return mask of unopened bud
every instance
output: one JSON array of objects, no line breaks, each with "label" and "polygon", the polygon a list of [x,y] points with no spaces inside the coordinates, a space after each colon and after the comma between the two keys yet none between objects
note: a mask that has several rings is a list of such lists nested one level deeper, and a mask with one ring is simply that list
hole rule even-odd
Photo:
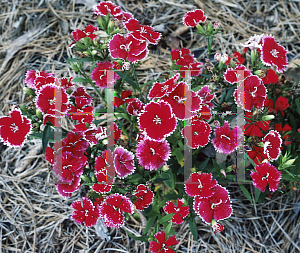
[{"label": "unopened bud", "polygon": [[208,34],[209,32],[210,34],[213,30],[213,26],[211,22],[210,22],[207,27]]},{"label": "unopened bud", "polygon": [[215,22],[214,25],[214,29],[218,29],[219,28],[221,24],[219,22]]},{"label": "unopened bud", "polygon": [[92,50],[91,54],[94,55],[96,55],[97,54],[97,50]]},{"label": "unopened bud", "polygon": [[261,76],[262,76],[264,72],[263,71],[259,69],[259,70],[254,71],[254,75]]},{"label": "unopened bud", "polygon": [[220,171],[224,176],[226,179],[226,173],[224,169],[223,169]]},{"label": "unopened bud", "polygon": [[251,62],[253,66],[255,65],[257,57],[257,53],[256,50],[252,50],[251,53]]},{"label": "unopened bud", "polygon": [[214,59],[218,62],[220,62],[221,56],[221,54],[220,53],[216,53],[214,57]]},{"label": "unopened bud", "polygon": [[30,88],[26,87],[23,88],[23,89],[26,94],[29,95],[35,96],[36,95],[34,90]]},{"label": "unopened bud", "polygon": [[275,118],[275,116],[273,115],[266,115],[262,117],[262,120],[265,121],[271,120]]},{"label": "unopened bud", "polygon": [[220,62],[225,63],[228,59],[228,55],[227,54],[223,54],[221,57]]},{"label": "unopened bud", "polygon": [[107,27],[107,33],[110,34],[114,29],[115,24],[114,23],[112,20],[110,20]]},{"label": "unopened bud", "polygon": [[201,25],[202,24],[198,24],[196,27],[198,31],[201,35],[206,35],[206,33],[204,29]]},{"label": "unopened bud", "polygon": [[99,25],[102,30],[106,30],[105,23],[103,19],[99,16],[97,19],[97,21]]},{"label": "unopened bud", "polygon": [[36,111],[36,116],[40,119],[42,120],[43,119],[43,115],[41,111],[38,109]]}]

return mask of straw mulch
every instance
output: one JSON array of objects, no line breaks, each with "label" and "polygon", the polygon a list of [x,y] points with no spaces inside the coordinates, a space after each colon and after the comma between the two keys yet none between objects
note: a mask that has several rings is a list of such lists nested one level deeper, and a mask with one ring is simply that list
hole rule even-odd
[{"label": "straw mulch", "polygon": [[[109,229],[111,241],[103,241],[96,234],[94,228],[86,228],[71,220],[72,209],[69,204],[87,194],[82,190],[77,192],[69,199],[62,198],[56,191],[51,173],[42,153],[40,140],[30,141],[21,149],[13,149],[0,143],[0,238],[0,252],[148,252],[148,243],[136,242],[128,237],[123,228],[117,229]],[[264,33],[273,34],[282,45],[289,50],[289,57],[291,61],[299,62],[299,56],[300,2],[295,0],[286,1],[228,0],[213,0],[209,1],[191,0],[184,1],[166,0],[125,1],[117,0],[116,4],[121,5],[124,10],[132,13],[141,23],[153,26],[164,35],[158,46],[150,46],[151,52],[146,60],[142,62],[139,72],[141,83],[158,78],[170,66],[169,53],[171,48],[187,47],[192,49],[199,58],[204,60],[205,53],[205,38],[192,35],[189,28],[184,27],[181,21],[185,13],[196,8],[202,8],[210,21],[219,21],[225,31],[214,39],[214,50],[220,53],[241,51],[240,43],[245,42],[251,35]],[[24,74],[28,70],[47,70],[54,73],[59,77],[73,75],[64,61],[72,54],[69,48],[71,41],[70,33],[77,28],[84,29],[87,24],[93,24],[91,17],[91,8],[96,2],[92,0],[5,1],[1,2],[0,17],[0,115],[8,115],[11,108],[21,103],[28,104],[23,93]],[[261,205],[251,205],[236,185],[227,187],[231,193],[232,203],[234,211],[230,221],[225,221],[225,231],[216,235],[199,220],[198,224],[199,240],[194,242],[187,223],[175,228],[180,242],[176,247],[177,252],[300,252],[299,234],[300,226],[298,210],[295,204],[300,202],[299,193],[278,193]],[[132,218],[124,226],[135,234],[141,236],[144,224]]]}]

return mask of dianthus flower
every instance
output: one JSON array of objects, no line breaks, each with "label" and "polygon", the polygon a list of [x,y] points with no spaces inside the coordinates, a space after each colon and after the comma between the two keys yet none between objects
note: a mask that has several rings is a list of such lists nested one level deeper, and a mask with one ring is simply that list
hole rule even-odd
[{"label": "dianthus flower", "polygon": [[268,182],[269,184],[269,190],[272,191],[276,191],[278,188],[282,172],[277,170],[276,167],[273,166],[269,163],[263,162],[265,163],[260,164],[255,167],[255,171],[251,171],[250,175],[253,181],[254,186],[261,191],[264,192]]},{"label": "dianthus flower", "polygon": [[214,179],[212,179],[212,174],[204,173],[199,174],[201,173],[194,172],[196,173],[192,173],[188,180],[185,183],[185,192],[190,196],[195,197],[193,196],[198,196],[202,198],[207,198],[213,195],[214,190],[213,192],[212,188],[217,185],[217,181]]},{"label": "dianthus flower", "polygon": [[84,138],[89,142],[91,146],[96,145],[98,140],[101,140],[107,138],[106,128],[101,126],[97,127],[93,124],[92,124],[89,129],[87,129],[84,133]]},{"label": "dianthus flower", "polygon": [[92,97],[87,94],[86,91],[85,87],[78,87],[75,91],[74,90],[70,96],[71,98],[72,96],[75,99],[76,105],[78,108],[81,108],[90,104],[92,100]]},{"label": "dianthus flower", "polygon": [[192,119],[191,117],[190,122],[193,122],[195,120],[207,120],[207,121],[211,119],[212,115],[210,110],[207,105],[201,105],[200,110],[199,110],[196,112],[192,113]]},{"label": "dianthus flower", "polygon": [[151,102],[146,105],[143,112],[138,119],[140,128],[144,129],[148,137],[154,140],[160,141],[171,134],[175,129],[177,124],[175,116],[172,111],[171,106],[167,103],[163,101],[158,102]]},{"label": "dianthus flower", "polygon": [[[201,106],[201,98],[194,92],[189,90],[187,84],[183,82],[180,82],[174,90],[166,96],[162,98],[162,100],[168,103],[172,108],[172,110],[176,117],[181,120],[187,119],[191,118],[192,114],[191,112],[194,112],[199,110]],[[188,107],[188,104],[190,104],[190,107]]]},{"label": "dianthus flower", "polygon": [[245,68],[245,66],[241,65],[243,66],[237,66],[234,70],[232,69],[227,69],[225,73],[224,74],[224,79],[228,82],[232,84],[239,82],[239,81],[244,79],[249,76],[252,75],[250,70]]},{"label": "dianthus flower", "polygon": [[183,19],[183,23],[187,26],[191,27],[195,27],[197,25],[201,22],[205,22],[207,17],[205,15],[204,17],[204,12],[200,9],[196,9],[196,10],[188,12],[184,17]]},{"label": "dianthus flower", "polygon": [[121,98],[115,97],[114,98],[114,106],[118,108],[121,105],[125,103],[128,103],[134,100],[134,98],[128,98],[131,94],[132,96],[132,91],[122,91],[121,96]]},{"label": "dianthus flower", "polygon": [[25,84],[30,88],[38,90],[42,85],[52,83],[54,82],[54,73],[48,73],[45,71],[41,71],[41,72],[33,70],[29,70],[31,71],[27,71],[25,75]]},{"label": "dianthus flower", "polygon": [[268,158],[266,154],[264,154],[264,150],[263,147],[260,147],[254,146],[253,150],[248,150],[246,151],[248,156],[253,160],[256,165],[261,164],[263,160],[267,159],[268,161]]},{"label": "dianthus flower", "polygon": [[191,125],[189,125],[185,126],[182,130],[182,136],[186,138],[187,140],[187,145],[193,149],[195,149],[199,148],[199,146],[203,147],[207,145],[208,144],[211,131],[211,129],[208,123],[202,120],[197,119],[193,119],[195,120],[192,120]]},{"label": "dianthus flower", "polygon": [[144,59],[147,55],[148,54],[147,43],[144,41],[139,40],[135,38],[130,34],[126,37],[121,36],[120,34],[116,34],[111,40],[109,43],[109,47],[110,53],[113,58],[117,58],[125,60],[127,59],[131,62],[135,62]]},{"label": "dianthus flower", "polygon": [[287,109],[289,106],[288,99],[284,97],[280,96],[275,102],[275,112],[280,111],[282,115],[283,116],[284,116],[284,112],[283,111]]},{"label": "dianthus flower", "polygon": [[[97,63],[97,67],[94,68],[91,74],[91,78],[95,83],[100,89],[105,89],[113,86],[120,77],[112,70],[113,64],[108,61],[103,61],[105,62],[99,62]],[[110,79],[108,76],[107,71],[112,71],[113,74],[112,75]]]},{"label": "dianthus flower", "polygon": [[141,41],[145,41],[145,40],[152,44],[156,45],[161,36],[162,35],[158,32],[155,32],[153,28],[151,26],[141,25],[140,25],[138,20],[134,19],[129,19],[125,24],[126,29],[127,29],[134,38]]},{"label": "dianthus flower", "polygon": [[217,232],[222,232],[224,229],[224,225],[217,223],[216,223],[212,225],[212,230],[213,228],[214,233]]},{"label": "dianthus flower", "polygon": [[181,78],[185,78],[187,72],[192,78],[193,76],[195,77],[199,76],[202,73],[203,69],[203,63],[201,62],[194,62],[192,63],[191,63],[187,66],[180,66],[182,67],[178,70],[181,72]]},{"label": "dianthus flower", "polygon": [[0,139],[5,145],[15,147],[21,147],[24,143],[32,128],[31,121],[21,114],[21,112],[19,109],[15,109],[10,112],[10,117],[0,117]]},{"label": "dianthus flower", "polygon": [[280,134],[275,130],[276,131],[272,130],[262,139],[264,151],[264,154],[266,154],[268,158],[268,160],[272,161],[277,159],[280,156],[281,150],[280,148],[282,144],[282,140]]},{"label": "dianthus flower", "polygon": [[269,66],[275,65],[277,69],[277,72],[282,73],[285,71],[285,67],[288,66],[287,51],[285,48],[277,43],[273,36],[269,35],[271,36],[264,36],[262,40],[263,43],[261,53],[261,61],[262,61],[264,65]]},{"label": "dianthus flower", "polygon": [[245,47],[250,48],[250,50],[257,50],[257,49],[261,50],[262,48],[262,39],[264,35],[265,34],[260,34],[262,35],[257,35],[251,36],[245,44],[240,44]]},{"label": "dianthus flower", "polygon": [[237,105],[247,111],[251,111],[253,106],[258,109],[262,109],[264,105],[264,102],[266,98],[267,92],[266,88],[263,84],[262,80],[259,77],[252,75],[245,78],[235,91],[234,95]]},{"label": "dianthus flower", "polygon": [[279,80],[279,78],[275,71],[273,69],[269,69],[263,74],[264,75],[260,77],[262,80],[264,84],[270,84],[277,83]]},{"label": "dianthus flower", "polygon": [[172,201],[168,201],[165,206],[164,209],[164,210],[167,214],[174,213],[174,215],[172,219],[172,222],[177,224],[181,224],[183,223],[183,219],[189,214],[189,206],[183,206],[184,203],[183,200],[177,199],[177,207]]},{"label": "dianthus flower", "polygon": [[97,6],[94,6],[94,10],[95,14],[103,16],[105,16],[110,13],[111,13],[114,18],[115,18],[122,14],[122,9],[121,11],[120,6],[115,6],[112,2],[108,1],[102,1],[104,2],[100,2]]},{"label": "dianthus flower", "polygon": [[114,161],[116,172],[119,178],[124,178],[133,173],[135,169],[134,162],[134,157],[133,153],[127,150],[120,146],[121,147],[117,147],[114,152]]},{"label": "dianthus flower", "polygon": [[175,61],[176,65],[185,66],[189,66],[190,64],[194,62],[194,56],[192,56],[190,50],[185,48],[181,48],[180,50],[178,49],[172,49],[171,52],[171,60],[174,61]]},{"label": "dianthus flower", "polygon": [[82,200],[82,204],[81,201],[77,201],[73,202],[71,206],[76,210],[74,212],[73,210],[72,219],[80,224],[84,223],[86,227],[90,227],[96,225],[98,219],[100,214],[99,213],[99,208],[98,206],[94,206],[90,199],[83,197]]},{"label": "dianthus flower", "polygon": [[134,101],[129,102],[127,107],[126,110],[128,113],[129,114],[134,116],[138,116],[142,111],[144,107],[144,105],[140,100],[136,98],[136,99],[132,100]]},{"label": "dianthus flower", "polygon": [[240,65],[244,63],[245,62],[245,58],[243,58],[239,52],[235,51],[233,54],[232,59],[237,65]]},{"label": "dianthus flower", "polygon": [[154,193],[149,189],[147,189],[145,185],[141,184],[139,184],[134,194],[135,197],[137,197],[137,200],[135,200],[134,204],[136,208],[137,209],[142,211],[144,209],[142,208],[147,208],[153,201]]},{"label": "dianthus flower", "polygon": [[112,185],[114,181],[114,177],[111,176],[113,175],[108,175],[107,166],[107,165],[102,157],[101,158],[100,156],[95,159],[95,175],[99,183],[95,183],[92,188],[95,191],[99,193],[107,193],[111,191]]},{"label": "dianthus flower", "polygon": [[269,129],[270,122],[269,120],[265,121],[260,121],[252,122],[253,114],[252,112],[246,112],[245,114],[245,118],[246,122],[250,122],[246,124],[245,123],[244,128],[245,129],[244,134],[247,136],[251,136],[262,137],[263,135],[262,131],[267,132]]},{"label": "dianthus flower", "polygon": [[63,182],[58,179],[59,180],[56,184],[57,191],[64,197],[71,197],[73,192],[74,192],[80,188],[80,180],[81,180],[80,176],[74,176],[72,179],[72,181],[68,183],[64,182]]},{"label": "dianthus flower", "polygon": [[170,146],[168,142],[166,140],[160,141],[151,140],[146,138],[145,138],[137,144],[136,155],[138,159],[140,165],[144,167],[146,169],[152,171],[162,167],[168,160],[171,154],[170,150]]},{"label": "dianthus flower", "polygon": [[208,106],[209,109],[211,109],[215,106],[214,105],[211,101],[216,96],[215,93],[210,94],[211,92],[211,91],[208,85],[203,86],[200,90],[199,90],[197,94],[201,99],[201,104],[204,105]]},{"label": "dianthus flower", "polygon": [[[276,123],[274,127],[277,132],[279,132],[282,137],[283,140],[286,140],[283,144],[286,145],[290,145],[288,141],[287,140],[290,137],[286,132],[290,131],[291,130],[293,129],[287,124],[285,124],[282,128],[281,124]],[[283,149],[282,146],[281,149]]]},{"label": "dianthus flower", "polygon": [[242,139],[242,132],[243,132],[240,126],[235,126],[234,129],[230,129],[230,125],[227,120],[226,122],[225,120],[224,125],[224,126],[217,127],[215,130],[215,136],[213,140],[212,141],[213,145],[217,152],[228,154],[232,153],[241,143]]},{"label": "dianthus flower", "polygon": [[172,92],[178,85],[177,80],[178,82],[179,76],[179,74],[176,74],[176,75],[172,77],[163,83],[159,84],[161,83],[156,82],[150,90],[148,95],[148,99],[160,98]]},{"label": "dianthus flower", "polygon": [[104,224],[108,227],[114,227],[118,228],[122,226],[124,223],[124,214],[122,213],[126,212],[133,215],[134,207],[132,203],[128,198],[117,193],[115,194],[109,195],[104,201],[101,206],[100,209],[100,218],[104,218]]},{"label": "dianthus flower", "polygon": [[207,198],[202,198],[198,196],[195,197],[194,204],[194,209],[197,214],[201,217],[203,221],[209,224],[211,223],[214,218],[217,221],[225,219],[231,216],[232,212],[232,209],[228,191],[223,187],[219,185],[217,185],[212,189],[213,191],[213,195]]},{"label": "dianthus flower", "polygon": [[167,241],[166,239],[166,235],[164,231],[162,231],[157,233],[153,236],[157,239],[158,242],[154,241],[150,241],[150,249],[151,253],[175,253],[175,251],[169,247],[172,246],[173,246],[179,243],[175,236],[176,235],[171,236]]},{"label": "dianthus flower", "polygon": [[72,35],[74,39],[76,42],[83,38],[88,37],[93,40],[97,38],[97,35],[93,34],[94,32],[98,30],[98,28],[93,26],[94,25],[88,25],[85,29],[84,31],[77,29],[76,30],[72,32]]}]

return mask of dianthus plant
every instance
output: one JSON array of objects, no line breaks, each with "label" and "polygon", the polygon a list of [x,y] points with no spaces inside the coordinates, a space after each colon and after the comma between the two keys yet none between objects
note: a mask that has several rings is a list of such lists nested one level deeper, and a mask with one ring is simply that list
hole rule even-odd
[{"label": "dianthus plant", "polygon": [[[242,52],[220,53],[214,50],[212,44],[214,35],[222,30],[219,22],[212,23],[202,10],[198,9],[187,13],[183,18],[183,24],[192,28],[196,36],[207,37],[208,56],[200,62],[188,48],[171,49],[170,54],[171,67],[167,79],[156,79],[143,84],[136,73],[137,66],[146,59],[149,52],[149,45],[158,45],[162,35],[150,26],[142,24],[129,13],[123,11],[119,6],[107,1],[94,6],[93,20],[98,21],[81,30],[77,29],[72,32],[72,51],[80,56],[67,60],[78,77],[60,78],[45,71],[30,70],[25,73],[25,90],[32,104],[13,108],[9,116],[0,118],[0,136],[5,145],[21,147],[28,136],[41,138],[46,159],[51,166],[57,191],[64,197],[78,196],[78,200],[73,203],[72,220],[88,227],[93,226],[100,220],[108,227],[120,228],[137,211],[138,217],[145,215],[147,219],[144,235],[139,237],[127,232],[132,238],[150,242],[150,252],[173,252],[178,242],[173,224],[181,224],[188,221],[195,240],[199,238],[195,218],[200,217],[203,222],[211,227],[213,232],[220,232],[224,229],[223,220],[228,219],[233,213],[228,184],[237,182],[252,203],[251,197],[244,183],[252,181],[255,189],[255,199],[262,200],[267,193],[276,191],[287,175],[296,177],[290,169],[295,160],[287,153],[295,151],[297,143],[291,146],[290,133],[300,136],[289,124],[282,124],[291,99],[273,90],[274,85],[282,81],[278,75],[287,69],[287,50],[277,42],[272,35],[254,35],[241,45]],[[242,153],[243,167],[216,158],[221,154],[237,156]],[[94,99],[87,89],[91,85],[100,97],[100,105],[95,105]],[[80,199],[77,192],[83,186],[90,188],[86,196]],[[72,127],[63,123],[63,118],[72,123]],[[238,176],[242,169],[243,177]],[[277,124],[272,122],[275,116]]]}]

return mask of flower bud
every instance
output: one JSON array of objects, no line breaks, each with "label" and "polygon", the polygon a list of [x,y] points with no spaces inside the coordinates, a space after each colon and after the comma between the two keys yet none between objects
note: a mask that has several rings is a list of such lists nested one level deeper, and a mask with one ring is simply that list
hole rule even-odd
[{"label": "flower bud", "polygon": [[112,20],[110,20],[107,27],[107,33],[110,34],[111,34],[111,33],[114,29],[115,24],[114,23]]},{"label": "flower bud", "polygon": [[286,167],[287,166],[292,166],[294,162],[296,159],[291,159],[285,162]]},{"label": "flower bud", "polygon": [[224,169],[223,169],[220,171],[224,176],[226,179],[226,173]]},{"label": "flower bud", "polygon": [[104,20],[99,16],[97,19],[97,21],[99,25],[102,30],[106,30],[106,28]]},{"label": "flower bud", "polygon": [[214,29],[218,29],[219,28],[221,24],[219,22],[215,22],[214,25]]},{"label": "flower bud", "polygon": [[255,65],[257,58],[257,54],[256,50],[252,50],[251,53],[251,62],[253,66]]},{"label": "flower bud", "polygon": [[91,183],[91,179],[85,175],[82,175],[80,176],[83,181]]},{"label": "flower bud", "polygon": [[196,27],[198,31],[201,35],[206,35],[206,31],[204,29],[201,25],[202,24],[198,24]]},{"label": "flower bud", "polygon": [[275,116],[273,115],[266,115],[262,117],[262,120],[265,121],[271,120],[275,118]]},{"label": "flower bud", "polygon": [[20,105],[19,107],[21,110],[22,114],[24,114],[28,112],[28,110],[26,106],[24,105]]},{"label": "flower bud", "polygon": [[221,57],[220,62],[225,63],[228,59],[228,55],[227,54],[223,54]]},{"label": "flower bud", "polygon": [[23,89],[26,94],[29,95],[35,96],[36,95],[34,90],[30,88],[26,87],[23,88]]},{"label": "flower bud", "polygon": [[38,109],[36,111],[36,116],[40,119],[42,120],[43,119],[43,115],[41,111]]},{"label": "flower bud", "polygon": [[213,26],[211,22],[210,22],[207,27],[208,34],[209,32],[210,34],[213,30]]},{"label": "flower bud", "polygon": [[256,70],[254,73],[254,75],[261,76],[263,75],[263,71],[259,69],[260,70]]},{"label": "flower bud", "polygon": [[220,62],[221,58],[221,54],[220,53],[216,53],[214,57],[214,59],[218,62]]},{"label": "flower bud", "polygon": [[96,55],[97,54],[97,50],[92,50],[91,54],[94,55]]}]

